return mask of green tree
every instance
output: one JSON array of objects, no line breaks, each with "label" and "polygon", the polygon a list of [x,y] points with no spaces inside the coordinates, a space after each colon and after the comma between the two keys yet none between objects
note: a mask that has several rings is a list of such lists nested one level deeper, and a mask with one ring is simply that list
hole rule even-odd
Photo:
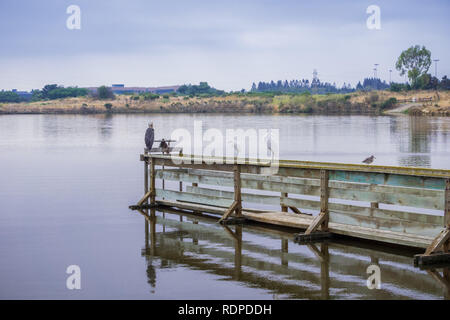
[{"label": "green tree", "polygon": [[114,99],[114,94],[111,89],[111,88],[104,86],[100,86],[97,90],[97,95],[98,99],[103,99],[101,100],[108,99]]},{"label": "green tree", "polygon": [[11,91],[2,91],[4,90],[0,91],[0,102],[20,102],[21,100],[20,96],[15,92]]},{"label": "green tree", "polygon": [[415,89],[417,85],[417,79],[421,76],[427,73],[431,65],[431,52],[425,48],[425,46],[419,47],[421,46],[417,45],[409,48],[401,53],[396,63],[396,68],[402,76],[406,73],[411,82],[411,84]]}]

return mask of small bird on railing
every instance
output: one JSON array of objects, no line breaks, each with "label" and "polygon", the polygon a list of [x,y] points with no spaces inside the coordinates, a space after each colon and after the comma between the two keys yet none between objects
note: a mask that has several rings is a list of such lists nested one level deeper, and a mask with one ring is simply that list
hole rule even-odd
[{"label": "small bird on railing", "polygon": [[161,148],[163,154],[165,153],[169,153],[168,150],[168,145],[164,138],[163,138],[160,143],[159,147]]},{"label": "small bird on railing", "polygon": [[371,155],[371,156],[362,161],[362,162],[366,164],[370,164],[374,161],[375,157],[376,156]]},{"label": "small bird on railing", "polygon": [[152,148],[154,141],[154,134],[153,123],[149,123],[149,126],[146,131],[145,136],[145,144],[149,152]]}]

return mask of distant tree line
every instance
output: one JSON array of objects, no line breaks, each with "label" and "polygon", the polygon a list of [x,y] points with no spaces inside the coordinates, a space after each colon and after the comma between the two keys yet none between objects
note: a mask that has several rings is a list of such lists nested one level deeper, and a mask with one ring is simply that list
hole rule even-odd
[{"label": "distant tree line", "polygon": [[70,97],[74,97],[85,96],[89,94],[88,90],[84,88],[72,87],[67,87],[59,86],[56,84],[50,84],[44,86],[41,90],[37,89],[32,91],[32,101],[47,100],[61,99]]},{"label": "distant tree line", "polygon": [[193,85],[189,84],[187,85],[183,85],[178,88],[177,93],[182,95],[197,96],[213,96],[222,95],[226,92],[222,90],[218,90],[210,86],[209,86],[207,82],[200,82],[199,85]]},{"label": "distant tree line", "polygon": [[10,103],[14,103],[23,101],[24,100],[20,95],[13,91],[6,91],[2,90],[1,92],[0,90],[0,102]]},{"label": "distant tree line", "polygon": [[364,78],[363,83],[359,82],[358,83],[356,87],[357,92],[358,91],[363,91],[380,90],[384,90],[389,89],[390,85],[384,81],[380,81],[382,80],[378,78]]},{"label": "distant tree line", "polygon": [[253,82],[250,92],[269,92],[292,93],[300,93],[307,92],[315,94],[338,93],[350,93],[356,90],[349,84],[344,83],[342,87],[338,88],[335,84],[331,84],[327,82],[322,82],[318,79],[313,79],[311,82],[307,79],[298,80],[282,81],[282,80],[266,82],[258,82],[258,86]]}]

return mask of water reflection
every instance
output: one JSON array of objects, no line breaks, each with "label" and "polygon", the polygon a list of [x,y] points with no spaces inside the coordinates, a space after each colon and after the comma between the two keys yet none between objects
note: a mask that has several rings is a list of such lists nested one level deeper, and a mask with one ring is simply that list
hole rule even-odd
[{"label": "water reflection", "polygon": [[431,122],[430,119],[422,117],[393,117],[391,120],[391,132],[398,147],[399,154],[398,157],[398,162],[400,166],[431,167],[431,159],[430,155],[431,149],[431,140],[436,137],[432,133],[436,131],[436,125]]},{"label": "water reflection", "polygon": [[98,127],[100,135],[101,140],[105,142],[111,139],[113,131],[113,115],[111,114],[101,114],[103,115],[99,115],[99,122]]},{"label": "water reflection", "polygon": [[[142,255],[147,261],[147,273],[148,281],[153,291],[158,289],[157,268],[178,268],[180,265],[220,276],[222,281],[236,281],[247,287],[262,289],[271,293],[274,298],[323,299],[449,299],[449,268],[444,269],[442,274],[437,270],[420,270],[412,267],[412,252],[390,252],[365,245],[355,246],[347,242],[338,241],[318,243],[300,246],[290,241],[292,233],[282,230],[269,230],[259,225],[229,226],[220,226],[210,217],[191,214],[174,210],[166,211],[164,217],[153,209],[148,212],[140,212],[145,218],[145,246],[142,250]],[[382,289],[378,290],[367,289],[367,267],[374,264],[380,265]]]}]

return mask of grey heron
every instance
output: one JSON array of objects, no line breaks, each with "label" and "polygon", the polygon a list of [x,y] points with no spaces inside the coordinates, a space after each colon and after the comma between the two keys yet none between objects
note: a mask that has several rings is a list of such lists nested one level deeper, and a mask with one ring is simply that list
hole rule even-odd
[{"label": "grey heron", "polygon": [[154,132],[153,123],[149,123],[149,126],[146,131],[145,136],[145,144],[149,152],[151,151],[154,141]]}]

